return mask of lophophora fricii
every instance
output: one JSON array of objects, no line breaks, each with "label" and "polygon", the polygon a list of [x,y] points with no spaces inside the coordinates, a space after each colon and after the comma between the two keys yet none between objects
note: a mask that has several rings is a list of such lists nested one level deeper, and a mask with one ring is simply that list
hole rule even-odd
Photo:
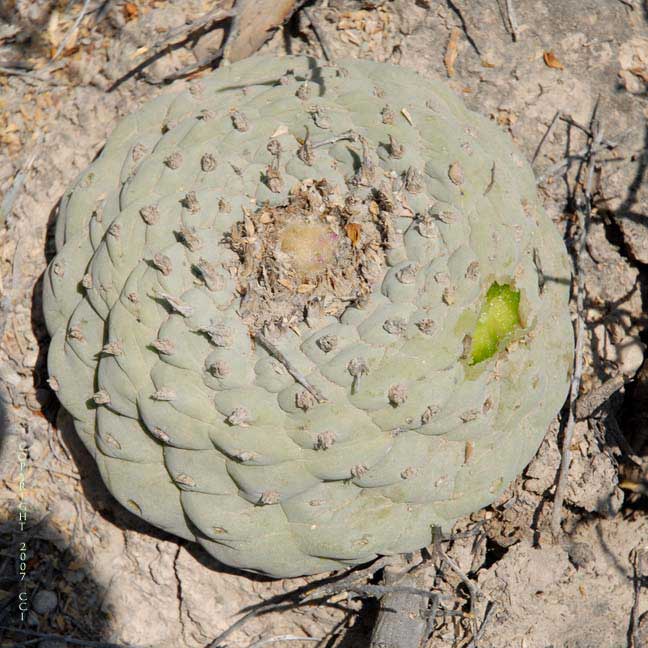
[{"label": "lophophora fricii", "polygon": [[124,507],[170,533],[198,542],[222,563],[278,577],[317,573],[369,561],[378,555],[412,551],[430,543],[433,526],[449,529],[456,519],[490,504],[530,461],[566,395],[574,348],[568,306],[570,271],[564,243],[538,202],[532,170],[496,125],[468,110],[445,86],[397,66],[348,59],[330,65],[307,57],[260,57],[233,64],[192,83],[188,90],[155,99],[119,123],[100,154],[62,198],[56,230],[57,253],[45,275],[44,308],[52,339],[49,354],[50,382],[95,461],[109,490]]}]

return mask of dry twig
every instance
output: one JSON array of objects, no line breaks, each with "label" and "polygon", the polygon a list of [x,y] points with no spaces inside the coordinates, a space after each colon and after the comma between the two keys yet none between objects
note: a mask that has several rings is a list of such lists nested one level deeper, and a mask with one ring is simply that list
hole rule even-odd
[{"label": "dry twig", "polygon": [[318,18],[314,14],[311,9],[303,6],[302,11],[307,18],[316,37],[321,47],[325,59],[330,62],[333,61],[332,51],[328,37],[322,28]]},{"label": "dry twig", "polygon": [[579,230],[575,248],[574,269],[576,280],[574,288],[576,303],[576,339],[574,367],[570,385],[567,420],[565,424],[561,455],[561,462],[555,491],[551,522],[552,535],[557,538],[561,530],[562,510],[571,459],[571,446],[576,420],[576,404],[578,399],[584,366],[585,323],[584,314],[585,282],[583,263],[586,252],[586,243],[592,207],[592,189],[595,155],[603,140],[603,132],[600,126],[597,115],[598,101],[595,105],[590,123],[592,134],[585,153],[585,165],[586,177],[583,189],[583,199],[577,206],[578,225]]},{"label": "dry twig", "polygon": [[[190,40],[195,40],[209,31],[218,23],[233,17],[235,12],[218,6],[202,16],[186,24],[171,31],[161,40],[151,46],[147,58],[118,78],[109,88],[110,93],[169,52],[182,46]],[[223,47],[212,55],[208,61],[197,63],[182,69],[177,73],[165,78],[160,82],[164,83],[181,78],[206,67],[223,55]]]},{"label": "dry twig", "polygon": [[544,144],[550,137],[553,133],[558,120],[561,116],[561,112],[559,109],[554,115],[551,121],[549,126],[545,132],[538,145],[532,157],[531,162],[532,166],[534,164]]},{"label": "dry twig", "polygon": [[[219,635],[209,644],[208,648],[220,648],[223,641],[235,631],[240,628],[253,618],[273,612],[314,603],[325,601],[331,596],[340,591],[338,587],[346,583],[350,584],[362,578],[368,578],[384,566],[389,559],[385,558],[374,561],[366,568],[353,570],[346,576],[342,574],[338,577],[327,577],[294,590],[274,597],[257,605],[245,609],[243,615]],[[344,587],[341,591],[348,591],[348,587]]]},{"label": "dry twig", "polygon": [[461,29],[463,32],[467,40],[477,55],[481,57],[481,51],[472,37],[468,28],[468,25],[461,9],[454,0],[446,0],[448,6],[451,11],[453,11],[459,20],[461,25]]},{"label": "dry twig", "polygon": [[586,162],[592,156],[604,150],[611,150],[616,148],[622,144],[632,133],[632,128],[623,133],[618,139],[612,141],[604,139],[597,143],[592,143],[585,146],[574,154],[568,155],[561,160],[550,166],[542,175],[537,178],[537,184],[540,185],[549,179],[561,174],[568,169],[575,162]]},{"label": "dry twig", "polygon": [[519,29],[516,16],[516,13],[513,6],[513,0],[505,0],[505,5],[506,7],[508,20],[513,41],[517,42],[519,33]]},{"label": "dry twig", "polygon": [[478,648],[478,642],[483,634],[485,628],[491,617],[491,615],[496,606],[495,602],[489,601],[487,604],[483,619],[476,634],[466,648]]},{"label": "dry twig", "polygon": [[270,637],[256,641],[248,646],[248,648],[256,648],[278,642],[318,642],[322,640],[321,638],[311,637],[302,637],[291,635],[278,635],[280,636]]},{"label": "dry twig", "polygon": [[293,378],[304,387],[320,403],[326,402],[325,398],[317,388],[313,386],[301,372],[290,362],[286,356],[263,335],[260,333],[255,333],[254,338],[268,353],[282,364]]}]

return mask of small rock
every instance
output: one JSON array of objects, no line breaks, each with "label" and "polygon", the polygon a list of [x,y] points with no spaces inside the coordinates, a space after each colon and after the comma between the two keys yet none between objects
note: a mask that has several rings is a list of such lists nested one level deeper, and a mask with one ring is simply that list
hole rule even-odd
[{"label": "small rock", "polygon": [[620,368],[623,374],[627,376],[633,376],[639,369],[643,363],[646,346],[638,337],[628,337],[616,346]]},{"label": "small rock", "polygon": [[566,547],[569,559],[576,568],[581,568],[594,561],[595,559],[595,555],[590,545],[584,542],[573,542]]},{"label": "small rock", "polygon": [[43,444],[40,440],[36,439],[31,442],[28,450],[30,459],[34,461],[38,461],[43,455],[44,448]]},{"label": "small rock", "polygon": [[52,612],[56,609],[58,602],[58,598],[56,592],[49,590],[39,590],[32,599],[32,609],[38,614],[48,614]]}]

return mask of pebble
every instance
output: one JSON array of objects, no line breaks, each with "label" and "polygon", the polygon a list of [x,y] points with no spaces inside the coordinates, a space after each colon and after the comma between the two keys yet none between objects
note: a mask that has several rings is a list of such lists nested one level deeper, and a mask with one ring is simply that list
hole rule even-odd
[{"label": "pebble", "polygon": [[595,560],[595,555],[590,545],[584,542],[573,542],[567,546],[567,551],[569,559],[577,568],[581,568]]},{"label": "pebble", "polygon": [[48,614],[54,611],[58,604],[58,598],[56,592],[49,590],[39,590],[32,599],[32,608],[36,613],[41,615]]},{"label": "pebble", "polygon": [[43,444],[40,440],[36,439],[31,442],[28,450],[30,459],[33,461],[37,461],[42,458],[44,452],[44,448]]},{"label": "pebble", "polygon": [[620,343],[616,345],[619,365],[623,374],[627,376],[633,376],[639,369],[643,363],[646,346],[638,337],[627,337]]}]

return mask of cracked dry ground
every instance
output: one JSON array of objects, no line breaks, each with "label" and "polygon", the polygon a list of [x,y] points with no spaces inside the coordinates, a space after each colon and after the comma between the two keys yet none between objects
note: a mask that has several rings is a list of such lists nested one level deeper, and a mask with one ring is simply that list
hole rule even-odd
[{"label": "cracked dry ground", "polygon": [[[497,603],[481,638],[482,646],[614,648],[630,645],[632,619],[637,623],[634,648],[648,644],[648,598],[632,559],[648,542],[645,498],[618,484],[636,482],[637,471],[628,455],[644,463],[648,454],[648,371],[644,366],[646,329],[644,317],[648,255],[645,173],[648,111],[648,10],[638,2],[515,0],[517,41],[513,42],[505,21],[505,3],[328,0],[309,5],[335,57],[349,56],[396,62],[431,78],[445,78],[469,106],[499,123],[530,160],[557,112],[587,126],[595,104],[605,137],[619,145],[601,151],[594,173],[594,209],[584,261],[587,336],[583,392],[590,392],[621,372],[628,382],[586,420],[577,422],[561,540],[553,542],[549,529],[555,478],[560,458],[558,424],[553,425],[533,462],[497,503],[457,525],[458,532],[483,522],[479,535],[450,542],[446,551],[484,592],[478,610],[481,620],[487,600]],[[243,608],[303,585],[314,579],[267,580],[222,569],[198,548],[165,535],[131,516],[111,499],[47,386],[44,365],[47,341],[40,309],[40,278],[52,249],[48,232],[62,192],[95,156],[118,119],[166,89],[149,83],[202,58],[217,37],[214,32],[159,59],[145,71],[149,82],[134,77],[110,93],[108,87],[138,62],[138,51],[167,31],[204,12],[208,2],[144,1],[112,3],[101,23],[94,25],[91,13],[46,83],[0,74],[0,195],[13,203],[0,226],[0,397],[8,417],[2,449],[1,543],[0,625],[17,625],[12,588],[16,561],[14,521],[19,498],[17,447],[22,440],[28,445],[27,492],[30,555],[27,572],[33,600],[26,627],[35,631],[139,645],[202,647],[231,624]],[[322,646],[366,646],[376,604],[338,595],[334,606],[304,606],[255,618],[227,639],[226,645],[247,646],[260,636],[334,637]],[[78,15],[82,3],[4,2],[12,11],[0,11],[0,60],[11,60],[23,52],[34,61],[42,60]],[[585,147],[586,133],[559,118],[533,162],[546,208],[569,242],[574,234],[574,182],[578,161],[552,175],[557,163]],[[300,13],[262,48],[265,53],[322,53],[308,19]],[[421,583],[450,595],[455,609],[467,609],[466,589],[450,571],[435,578],[430,572]],[[428,646],[465,645],[465,627],[449,618],[439,624]],[[20,44],[11,29],[32,37]]]}]

